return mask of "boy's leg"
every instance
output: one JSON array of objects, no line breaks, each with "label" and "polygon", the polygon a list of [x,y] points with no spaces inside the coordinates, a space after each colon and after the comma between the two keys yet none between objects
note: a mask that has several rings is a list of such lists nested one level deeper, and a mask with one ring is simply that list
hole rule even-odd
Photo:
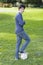
[{"label": "boy's leg", "polygon": [[19,51],[20,45],[22,41],[22,38],[21,37],[17,35],[17,39],[16,50],[16,57],[18,60],[19,56]]},{"label": "boy's leg", "polygon": [[25,40],[25,43],[23,44],[21,49],[19,50],[22,52],[23,52],[29,43],[30,41],[30,39],[27,34],[23,31],[20,36]]}]

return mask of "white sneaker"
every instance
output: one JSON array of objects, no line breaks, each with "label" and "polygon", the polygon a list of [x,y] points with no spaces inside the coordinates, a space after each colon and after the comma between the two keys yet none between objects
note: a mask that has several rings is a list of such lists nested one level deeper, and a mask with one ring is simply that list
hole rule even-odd
[{"label": "white sneaker", "polygon": [[17,58],[15,58],[15,60],[20,60]]}]

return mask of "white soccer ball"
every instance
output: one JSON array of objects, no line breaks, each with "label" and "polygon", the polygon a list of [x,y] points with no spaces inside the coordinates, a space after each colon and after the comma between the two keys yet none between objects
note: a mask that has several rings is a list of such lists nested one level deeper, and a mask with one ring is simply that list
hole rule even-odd
[{"label": "white soccer ball", "polygon": [[20,58],[24,60],[27,59],[28,55],[28,53],[21,53],[21,54]]}]

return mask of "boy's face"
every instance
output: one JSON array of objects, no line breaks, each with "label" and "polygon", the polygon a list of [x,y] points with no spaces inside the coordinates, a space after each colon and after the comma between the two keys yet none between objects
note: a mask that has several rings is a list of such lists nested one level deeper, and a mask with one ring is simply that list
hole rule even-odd
[{"label": "boy's face", "polygon": [[21,9],[20,7],[20,12],[23,13],[25,9],[22,7]]}]

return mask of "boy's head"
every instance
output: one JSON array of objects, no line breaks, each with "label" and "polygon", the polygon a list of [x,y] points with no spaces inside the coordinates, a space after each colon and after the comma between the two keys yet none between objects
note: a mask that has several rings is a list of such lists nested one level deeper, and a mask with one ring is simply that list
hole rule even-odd
[{"label": "boy's head", "polygon": [[25,5],[20,5],[18,8],[21,13],[23,13],[25,9]]}]

